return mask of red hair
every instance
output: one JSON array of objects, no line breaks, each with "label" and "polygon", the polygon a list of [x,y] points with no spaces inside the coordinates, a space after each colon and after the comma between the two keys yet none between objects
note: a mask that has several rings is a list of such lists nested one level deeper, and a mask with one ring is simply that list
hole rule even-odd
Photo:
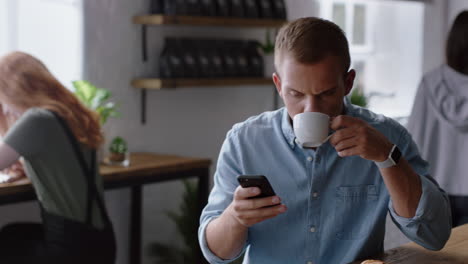
[{"label": "red hair", "polygon": [[[35,107],[46,109],[54,112],[64,119],[79,142],[93,149],[97,149],[103,141],[103,137],[100,126],[98,113],[92,111],[82,104],[75,95],[63,86],[49,71],[43,63],[31,55],[21,52],[13,52],[0,59],[0,104],[7,104],[23,110]],[[14,117],[2,115],[0,122],[0,134],[5,134],[9,127],[16,121]]]}]

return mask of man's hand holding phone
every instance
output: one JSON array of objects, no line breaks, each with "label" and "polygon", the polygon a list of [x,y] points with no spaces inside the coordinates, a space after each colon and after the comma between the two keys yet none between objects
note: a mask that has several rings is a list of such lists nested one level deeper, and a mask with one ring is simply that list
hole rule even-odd
[{"label": "man's hand holding phone", "polygon": [[[246,227],[248,227],[268,219],[275,217],[280,214],[286,212],[287,208],[281,201],[280,197],[276,196],[273,191],[265,176],[255,176],[251,178],[240,176],[239,181],[241,185],[236,188],[234,195],[233,201],[228,208],[230,215],[236,219],[238,223]],[[249,180],[255,184],[245,184],[245,179]],[[264,196],[265,194],[272,195],[265,197],[256,197],[259,196]],[[245,188],[241,186],[245,186]]]},{"label": "man's hand holding phone", "polygon": [[244,175],[237,177],[240,184],[235,190],[233,200],[220,216],[209,223],[206,229],[206,235],[208,247],[219,257],[223,259],[229,259],[233,258],[239,254],[246,242],[248,235],[248,228],[262,221],[275,217],[280,214],[286,212],[287,208],[281,201],[280,197],[276,196],[266,177],[261,175],[249,176]]}]

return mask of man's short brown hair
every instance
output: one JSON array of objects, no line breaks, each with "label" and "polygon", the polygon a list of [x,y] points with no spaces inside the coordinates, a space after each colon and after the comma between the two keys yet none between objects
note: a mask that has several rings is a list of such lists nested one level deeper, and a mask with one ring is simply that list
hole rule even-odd
[{"label": "man's short brown hair", "polygon": [[319,62],[330,55],[338,57],[341,61],[344,72],[347,72],[350,66],[350,58],[348,42],[344,33],[337,25],[332,22],[322,19],[314,17],[307,17],[298,19],[283,26],[280,30],[276,38],[275,51],[275,65],[277,70],[283,56],[286,54],[293,57],[297,62],[305,64],[314,64]]}]

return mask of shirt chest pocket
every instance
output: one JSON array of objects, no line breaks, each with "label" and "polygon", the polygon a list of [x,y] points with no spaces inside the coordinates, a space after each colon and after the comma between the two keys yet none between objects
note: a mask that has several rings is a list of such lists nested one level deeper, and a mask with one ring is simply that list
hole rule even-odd
[{"label": "shirt chest pocket", "polygon": [[376,209],[378,197],[378,188],[374,185],[360,185],[358,186],[343,186],[337,188],[336,197],[335,220],[336,238],[340,240],[352,240],[362,238],[369,234],[371,224],[374,220],[370,218],[375,214],[371,213]]}]

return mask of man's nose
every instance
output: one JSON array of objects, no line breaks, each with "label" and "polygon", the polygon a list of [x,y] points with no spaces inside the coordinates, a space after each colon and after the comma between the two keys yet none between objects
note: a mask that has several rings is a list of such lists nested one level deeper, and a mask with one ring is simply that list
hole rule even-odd
[{"label": "man's nose", "polygon": [[307,97],[304,108],[304,112],[320,112],[320,108],[316,98],[314,97],[309,97],[308,99]]}]

